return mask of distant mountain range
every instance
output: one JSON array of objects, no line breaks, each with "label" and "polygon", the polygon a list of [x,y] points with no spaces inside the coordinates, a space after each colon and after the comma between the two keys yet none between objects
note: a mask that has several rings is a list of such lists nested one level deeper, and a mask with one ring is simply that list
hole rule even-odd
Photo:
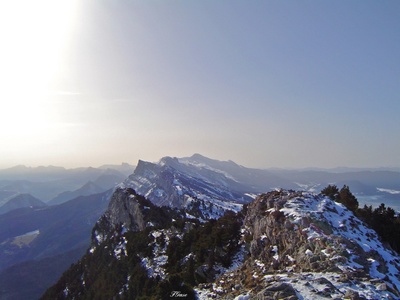
[{"label": "distant mountain range", "polygon": [[[339,188],[345,184],[350,186],[351,190],[359,197],[360,202],[376,206],[383,202],[400,210],[400,198],[398,193],[400,189],[400,170],[393,168],[350,168],[320,169],[316,168],[300,169],[258,169],[241,166],[231,161],[220,161],[208,158],[197,153],[190,157],[176,159],[183,168],[183,165],[202,172],[206,170],[220,172],[220,177],[225,174],[226,180],[237,181],[237,187],[231,186],[233,192],[239,188],[239,192],[252,193],[261,193],[275,188],[298,189],[298,188],[310,191],[318,191],[329,184],[336,184]],[[119,165],[105,165],[98,168],[84,168],[68,169],[53,166],[32,168],[21,166],[0,170],[0,206],[19,193],[28,193],[44,202],[49,202],[54,204],[71,199],[78,194],[73,191],[86,190],[85,184],[94,183],[100,189],[105,190],[112,187],[134,173],[135,167],[126,163]],[[154,163],[139,161],[139,170],[143,170],[143,166],[159,165],[159,163]],[[160,162],[169,159],[164,157]]]},{"label": "distant mountain range", "polygon": [[365,204],[377,206],[382,202],[400,211],[400,172],[379,170],[351,171],[341,172],[306,170],[267,170],[243,167],[231,161],[220,161],[211,159],[195,153],[192,157],[178,158],[164,157],[157,163],[139,161],[134,173],[124,182],[125,185],[134,188],[140,194],[144,195],[158,205],[167,205],[179,207],[188,203],[187,199],[203,199],[210,198],[239,203],[249,202],[255,195],[278,188],[318,192],[329,184],[335,184],[340,188],[344,185],[350,186],[351,190],[359,199],[361,205]]},{"label": "distant mountain range", "polygon": [[[50,205],[53,205],[60,204],[80,196],[86,196],[103,192],[104,188],[91,181],[88,182],[78,189],[74,191],[68,191],[61,193],[47,203]],[[109,187],[109,185],[105,185],[105,187]]]},{"label": "distant mountain range", "polygon": [[77,196],[89,194],[88,184],[96,185],[96,192],[104,191],[113,187],[117,184],[125,179],[128,175],[132,174],[135,167],[125,163],[121,165],[106,165],[99,168],[84,168],[68,169],[53,166],[32,168],[24,166],[18,166],[8,169],[0,170],[0,206],[18,194],[23,193],[28,193],[44,202],[51,204],[55,204],[70,200]]},{"label": "distant mountain range", "polygon": [[0,214],[3,214],[13,210],[25,207],[36,208],[41,208],[47,206],[47,204],[29,194],[18,194],[12,198],[7,202],[4,205],[0,206]]},{"label": "distant mountain range", "polygon": [[22,180],[45,181],[58,180],[81,174],[85,172],[90,173],[99,173],[95,170],[103,170],[110,169],[115,170],[127,176],[133,172],[135,166],[125,163],[120,164],[122,165],[103,165],[97,168],[91,167],[83,167],[79,168],[67,169],[63,167],[53,166],[49,166],[29,167],[22,165],[17,166],[5,169],[0,169],[0,180]]}]

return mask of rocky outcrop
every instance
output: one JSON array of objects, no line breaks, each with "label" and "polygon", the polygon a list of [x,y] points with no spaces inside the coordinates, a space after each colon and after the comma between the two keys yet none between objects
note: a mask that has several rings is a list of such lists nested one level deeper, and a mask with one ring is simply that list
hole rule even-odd
[{"label": "rocky outcrop", "polygon": [[145,229],[146,224],[143,212],[145,206],[140,201],[141,199],[132,188],[122,188],[118,187],[114,192],[112,196],[107,210],[101,218],[97,222],[93,230],[92,239],[92,243],[98,244],[105,240],[109,235],[113,233],[118,225],[126,229],[124,230],[139,231]]},{"label": "rocky outcrop", "polygon": [[[347,243],[350,248],[357,248],[358,245],[345,241],[339,237],[330,237],[328,242],[328,236],[332,231],[329,225],[324,221],[315,219],[310,215],[303,216],[295,222],[281,210],[291,200],[301,196],[301,193],[282,191],[279,192],[275,191],[270,193],[259,196],[254,202],[249,205],[247,215],[244,223],[252,239],[250,243],[250,253],[253,259],[263,261],[267,272],[288,269],[295,272],[337,270],[336,263],[345,259],[341,257],[342,244]],[[307,232],[308,228],[321,232],[321,237],[317,238],[309,238]],[[326,249],[326,254],[320,252]],[[337,258],[332,260],[333,255]]]},{"label": "rocky outcrop", "polygon": [[[400,260],[398,255],[383,245],[379,240],[375,232],[367,227],[342,205],[333,201],[326,197],[309,193],[280,190],[261,195],[248,205],[242,231],[248,250],[248,257],[239,268],[226,273],[215,282],[209,295],[223,299],[232,299],[236,297],[244,299],[284,299],[288,300],[329,298],[338,299],[399,299],[400,277]],[[199,289],[199,294],[204,294],[204,289]]]},{"label": "rocky outcrop", "polygon": [[110,224],[114,226],[121,224],[128,230],[137,231],[143,230],[146,226],[143,215],[142,210],[143,209],[138,201],[136,192],[132,189],[117,189],[114,193],[110,201],[106,216],[109,220]]}]

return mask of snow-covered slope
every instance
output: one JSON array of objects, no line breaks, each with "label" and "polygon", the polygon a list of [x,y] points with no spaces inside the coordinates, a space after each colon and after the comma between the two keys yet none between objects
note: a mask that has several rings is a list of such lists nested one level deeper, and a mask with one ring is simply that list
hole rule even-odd
[{"label": "snow-covered slope", "polygon": [[210,299],[214,297],[230,299],[249,299],[253,297],[266,297],[262,299],[277,299],[279,295],[296,299],[320,299],[325,297],[337,299],[400,299],[400,260],[399,255],[381,243],[376,233],[365,225],[341,204],[333,201],[325,196],[302,192],[277,191],[262,195],[249,205],[243,228],[243,238],[249,242],[249,258],[237,269],[227,273],[217,279],[211,287],[198,289],[199,299]]},{"label": "snow-covered slope", "polygon": [[157,164],[141,161],[139,161],[134,173],[119,187],[130,187],[137,191],[137,193],[145,196],[155,204],[159,206],[168,206],[178,208],[185,208],[191,216],[203,219],[217,218],[223,215],[227,210],[238,211],[242,209],[242,204],[247,203],[253,199],[250,194],[254,189],[238,181],[232,176],[223,170],[217,169],[208,165],[191,163],[187,160],[182,162],[176,158],[165,157]]}]

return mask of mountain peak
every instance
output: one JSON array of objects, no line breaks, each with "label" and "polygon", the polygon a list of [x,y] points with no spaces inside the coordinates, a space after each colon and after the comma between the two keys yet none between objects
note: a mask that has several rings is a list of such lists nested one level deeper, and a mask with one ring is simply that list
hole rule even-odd
[{"label": "mountain peak", "polygon": [[210,159],[198,153],[195,153],[189,158],[197,160]]},{"label": "mountain peak", "polygon": [[164,209],[157,207],[150,201],[144,197],[137,194],[134,189],[118,186],[111,197],[107,210],[96,224],[93,230],[92,243],[94,246],[98,245],[108,237],[112,236],[119,226],[125,231],[141,231],[150,226],[166,226],[166,223],[172,222],[172,213],[170,213],[168,209]]},{"label": "mountain peak", "polygon": [[171,157],[167,156],[162,158],[161,159],[159,163],[161,165],[165,165],[174,166],[178,164],[179,164],[179,162],[178,158],[174,157]]},{"label": "mountain peak", "polygon": [[187,208],[194,207],[201,208],[201,211],[193,212],[197,216],[201,216],[205,219],[212,218],[218,218],[223,215],[226,210],[239,211],[243,203],[253,200],[248,194],[249,190],[222,169],[218,169],[217,165],[213,166],[202,163],[189,163],[185,160],[174,157],[164,157],[157,164],[141,161],[139,161],[134,173],[124,182],[125,186],[135,189],[139,194],[144,195],[155,204],[159,206],[168,206],[178,208]]},{"label": "mountain peak", "polygon": [[22,193],[15,196],[3,205],[0,208],[0,214],[3,214],[10,211],[15,209],[27,207],[38,208],[47,206],[45,203],[31,195],[32,194]]},{"label": "mountain peak", "polygon": [[210,158],[202,155],[198,153],[194,153],[191,157],[185,158],[180,159],[182,160],[186,160],[196,162],[213,165],[218,164],[228,164],[236,166],[240,166],[233,161],[232,160],[222,161],[215,159]]}]

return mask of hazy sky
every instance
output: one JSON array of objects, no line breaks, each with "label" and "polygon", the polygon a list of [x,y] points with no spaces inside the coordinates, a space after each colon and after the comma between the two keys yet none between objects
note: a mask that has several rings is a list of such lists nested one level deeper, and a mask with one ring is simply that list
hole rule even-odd
[{"label": "hazy sky", "polygon": [[154,161],[164,156],[189,156],[196,153],[223,160],[231,159],[240,164],[252,167],[351,167],[400,166],[400,1],[266,1],[204,0],[194,1],[73,0],[57,1],[7,0],[0,3],[0,141],[0,168],[21,164],[29,165],[98,166],[102,164],[128,162],[134,164],[140,159]]}]

